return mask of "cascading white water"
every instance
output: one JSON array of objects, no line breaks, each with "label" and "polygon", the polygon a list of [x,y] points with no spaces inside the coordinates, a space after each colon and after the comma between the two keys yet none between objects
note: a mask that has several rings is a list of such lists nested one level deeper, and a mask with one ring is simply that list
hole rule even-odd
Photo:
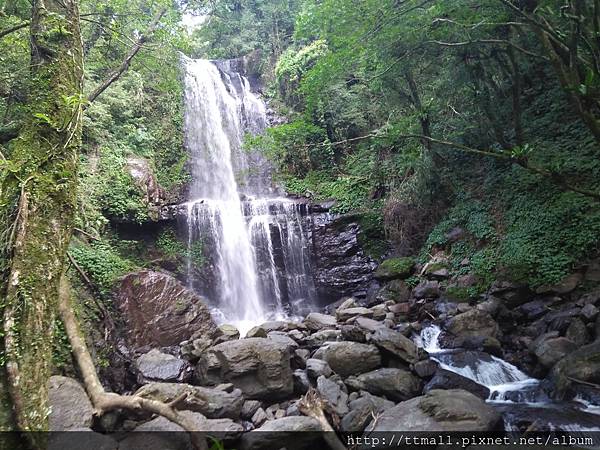
[{"label": "cascading white water", "polygon": [[507,401],[507,394],[517,391],[530,391],[539,385],[539,381],[528,376],[513,365],[501,359],[485,353],[462,350],[458,352],[446,351],[442,349],[439,343],[441,329],[435,325],[431,325],[421,331],[419,344],[445,369],[470,379],[490,389],[490,400],[497,401]]},{"label": "cascading white water", "polygon": [[[216,62],[184,58],[185,78],[185,140],[189,152],[192,179],[187,212],[188,252],[192,253],[195,244],[201,242],[211,247],[215,281],[211,290],[225,321],[235,324],[243,334],[254,325],[283,315],[284,303],[289,306],[299,302],[307,305],[313,300],[315,291],[311,273],[307,239],[302,228],[301,204],[278,196],[278,190],[271,181],[268,163],[259,156],[245,152],[242,148],[244,133],[262,133],[267,123],[265,105],[251,90],[249,81],[233,69],[228,61]],[[188,260],[188,281],[193,288],[192,265],[191,256]]]}]

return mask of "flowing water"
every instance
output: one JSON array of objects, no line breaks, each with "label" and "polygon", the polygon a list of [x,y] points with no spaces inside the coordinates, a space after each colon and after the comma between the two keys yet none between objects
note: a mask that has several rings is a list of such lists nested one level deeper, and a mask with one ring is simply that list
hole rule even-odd
[{"label": "flowing water", "polygon": [[[269,164],[261,155],[245,151],[242,144],[245,135],[263,133],[267,123],[265,103],[252,91],[249,80],[237,72],[231,62],[225,61],[192,60],[184,57],[185,81],[185,142],[189,152],[192,179],[187,207],[188,261],[188,278],[190,286],[207,295],[217,306],[223,321],[234,324],[244,333],[250,328],[267,320],[301,312],[301,307],[309,307],[315,298],[315,289],[311,273],[309,241],[303,223],[308,219],[305,205],[282,197],[280,191],[271,180]],[[203,248],[202,253],[211,255],[212,281],[195,283],[193,256],[197,248]]]},{"label": "flowing water", "polygon": [[506,431],[517,431],[517,423],[530,421],[532,417],[538,418],[548,430],[575,431],[600,431],[599,407],[581,400],[573,402],[553,402],[545,393],[541,386],[541,380],[530,377],[513,365],[501,359],[486,353],[461,349],[443,349],[440,345],[439,338],[442,331],[437,325],[431,325],[422,330],[415,340],[418,345],[429,353],[430,357],[439,363],[440,367],[472,380],[488,388],[491,392],[487,402],[498,408],[502,413]]}]

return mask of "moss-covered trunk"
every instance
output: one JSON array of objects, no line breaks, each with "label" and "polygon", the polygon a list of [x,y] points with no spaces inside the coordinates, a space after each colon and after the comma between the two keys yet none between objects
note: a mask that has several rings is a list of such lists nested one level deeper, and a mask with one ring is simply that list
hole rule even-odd
[{"label": "moss-covered trunk", "polygon": [[28,101],[30,114],[17,139],[13,140],[5,164],[7,168],[0,177],[0,215],[9,225],[3,244],[4,342],[7,374],[16,422],[19,430],[47,430],[48,414],[47,382],[51,368],[53,327],[57,305],[57,296],[75,211],[78,158],[81,135],[83,61],[77,0],[34,0],[32,8],[31,33],[31,89]]}]

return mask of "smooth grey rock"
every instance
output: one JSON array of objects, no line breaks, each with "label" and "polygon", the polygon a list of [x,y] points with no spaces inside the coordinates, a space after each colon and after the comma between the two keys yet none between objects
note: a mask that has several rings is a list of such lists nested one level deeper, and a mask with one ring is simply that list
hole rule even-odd
[{"label": "smooth grey rock", "polygon": [[577,345],[565,337],[557,337],[542,341],[535,349],[534,353],[540,363],[546,368],[550,368],[560,360],[577,349]]},{"label": "smooth grey rock", "polygon": [[310,387],[310,383],[309,379],[305,370],[298,369],[293,372],[293,390],[296,395],[304,395],[308,391]]},{"label": "smooth grey rock", "polygon": [[309,378],[310,379],[315,380],[322,375],[326,377],[331,376],[333,372],[328,363],[324,360],[311,358],[306,361],[306,372]]},{"label": "smooth grey rock", "polygon": [[419,378],[416,377],[406,370],[395,368],[384,368],[380,369],[347,378],[345,382],[347,386],[355,390],[365,390],[372,394],[384,396],[390,400],[399,401],[403,401],[416,396],[421,392],[422,384]]},{"label": "smooth grey rock", "polygon": [[318,331],[324,329],[328,329],[335,328],[337,322],[334,316],[318,313],[312,312],[305,318],[304,323],[309,330],[314,331]]},{"label": "smooth grey rock", "polygon": [[431,359],[427,359],[418,362],[414,364],[413,369],[414,371],[419,377],[427,379],[431,378],[434,375],[438,368],[439,364],[435,361]]},{"label": "smooth grey rock", "polygon": [[362,396],[354,400],[349,403],[350,412],[343,417],[340,425],[342,431],[349,432],[362,432],[373,418],[373,416],[393,407],[395,403],[380,397],[374,396],[366,392],[364,392]]},{"label": "smooth grey rock", "polygon": [[343,310],[338,309],[336,312],[336,316],[338,321],[344,322],[351,318],[358,316],[365,317],[372,317],[373,313],[371,310],[364,307],[354,307],[356,308],[341,309]]},{"label": "smooth grey rock", "polygon": [[254,399],[266,398],[271,399],[285,398],[291,395],[293,391],[292,371],[290,364],[291,355],[287,344],[265,338],[248,338],[246,339],[225,342],[210,348],[199,360],[197,367],[196,374],[199,384],[216,384],[226,381],[232,383],[241,390],[247,398]]},{"label": "smooth grey rock", "polygon": [[229,418],[236,419],[239,417],[244,401],[241,390],[235,389],[231,392],[186,384],[172,383],[151,383],[140,388],[135,394],[145,398],[151,399],[168,403],[186,393],[188,394],[186,398],[178,404],[178,409],[187,410],[201,413],[209,418]]},{"label": "smooth grey rock", "polygon": [[322,398],[329,404],[338,416],[342,417],[348,413],[348,394],[335,382],[322,375],[317,378],[317,390]]},{"label": "smooth grey rock", "polygon": [[313,357],[317,359],[322,359],[326,361],[335,373],[343,377],[363,373],[381,366],[381,356],[377,348],[372,345],[344,341],[342,342],[332,342],[327,344],[316,351]]},{"label": "smooth grey rock", "polygon": [[495,430],[501,419],[500,413],[476,396],[466,391],[455,389],[450,390],[433,390],[425,395],[405,401],[387,410],[367,427],[367,432],[387,432],[392,431],[415,432],[429,432],[433,431],[452,432],[479,432]]},{"label": "smooth grey rock", "polygon": [[240,333],[238,329],[234,326],[229,324],[223,324],[218,326],[215,334],[215,338],[214,343],[215,345],[220,343],[238,339],[240,338]]},{"label": "smooth grey rock", "polygon": [[382,322],[365,317],[357,317],[355,321],[356,326],[357,326],[361,329],[366,332],[374,332],[379,328],[383,327]]},{"label": "smooth grey rock", "polygon": [[157,349],[153,349],[142,355],[135,360],[135,366],[139,373],[138,380],[141,384],[154,381],[168,382],[173,381],[182,381],[189,377],[191,369],[188,362],[180,359],[172,355],[164,353]]},{"label": "smooth grey rock", "polygon": [[462,346],[465,340],[475,338],[499,338],[500,330],[498,323],[486,312],[475,309],[455,316],[448,321],[445,328],[448,334],[454,338],[455,347]]},{"label": "smooth grey rock", "polygon": [[71,378],[60,376],[51,376],[48,382],[49,404],[50,408],[49,423],[49,431],[62,431],[80,428],[88,428],[92,425],[93,407],[83,387],[75,380]]},{"label": "smooth grey rock", "polygon": [[371,337],[371,342],[381,349],[390,353],[396,357],[408,363],[416,363],[419,359],[419,351],[416,345],[409,339],[400,333],[383,327],[376,330]]},{"label": "smooth grey rock", "polygon": [[268,418],[266,413],[264,409],[259,407],[252,417],[251,421],[256,427],[260,427],[263,423],[267,421]]},{"label": "smooth grey rock", "polygon": [[419,284],[414,288],[413,293],[414,297],[418,299],[429,298],[435,298],[439,297],[440,293],[440,287],[439,282],[435,281],[424,281]]},{"label": "smooth grey rock", "polygon": [[243,404],[240,414],[241,418],[247,420],[251,420],[253,416],[256,412],[261,406],[261,402],[256,400],[246,400]]},{"label": "smooth grey rock", "polygon": [[250,338],[254,337],[265,338],[267,337],[267,331],[263,328],[260,326],[256,326],[252,328],[246,333],[246,338]]},{"label": "smooth grey rock", "polygon": [[340,341],[342,337],[342,332],[339,330],[321,330],[310,335],[306,337],[303,341],[303,345],[309,348],[315,348],[320,347],[326,343],[331,342]]}]

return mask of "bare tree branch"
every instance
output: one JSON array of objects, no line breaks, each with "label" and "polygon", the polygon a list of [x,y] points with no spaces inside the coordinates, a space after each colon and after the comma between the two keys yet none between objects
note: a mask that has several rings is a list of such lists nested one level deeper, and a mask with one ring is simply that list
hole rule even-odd
[{"label": "bare tree branch", "polygon": [[67,278],[63,275],[60,285],[58,309],[76,361],[82,375],[85,388],[95,409],[96,415],[101,415],[106,412],[117,409],[126,409],[136,411],[145,410],[164,417],[189,432],[193,444],[196,450],[207,450],[205,438],[199,433],[193,433],[198,430],[194,423],[185,416],[173,408],[174,402],[168,403],[147,399],[135,395],[131,396],[120,395],[113,393],[106,393],[99,379],[92,359],[86,344],[81,334],[77,319],[74,314],[71,303],[71,292]]},{"label": "bare tree branch", "polygon": [[141,49],[143,45],[152,35],[156,30],[162,17],[166,12],[166,8],[162,8],[155,16],[149,26],[145,33],[141,34],[132,47],[118,68],[110,74],[108,78],[89,94],[88,101],[91,103],[113,83],[118,80],[129,67],[132,60]]},{"label": "bare tree branch", "polygon": [[9,34],[29,26],[29,21],[27,21],[20,24],[14,26],[5,30],[0,31],[0,38],[2,38]]}]

